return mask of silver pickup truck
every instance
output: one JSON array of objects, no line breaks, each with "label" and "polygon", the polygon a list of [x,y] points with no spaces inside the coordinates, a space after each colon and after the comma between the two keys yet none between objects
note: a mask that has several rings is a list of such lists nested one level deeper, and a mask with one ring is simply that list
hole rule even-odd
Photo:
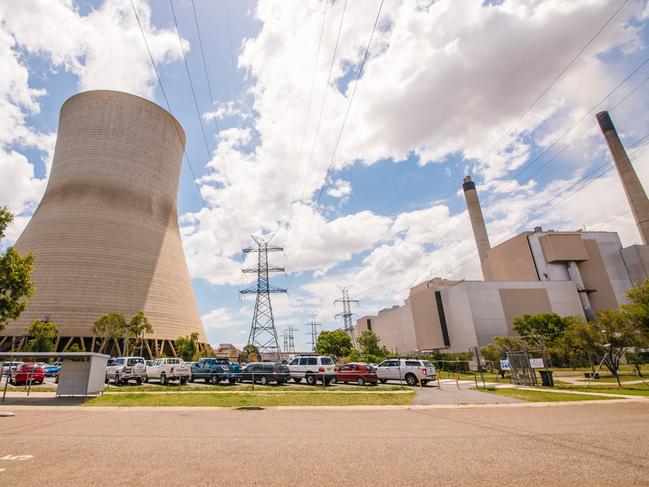
[{"label": "silver pickup truck", "polygon": [[179,381],[181,385],[186,384],[191,375],[191,369],[182,359],[176,358],[160,358],[153,361],[152,364],[146,367],[146,382],[148,382],[152,379],[159,380],[160,384],[165,385],[170,381]]},{"label": "silver pickup truck", "polygon": [[411,358],[397,358],[385,360],[376,367],[378,379],[382,384],[390,380],[404,380],[410,386],[418,385],[420,380],[422,385],[426,385],[428,382],[436,380],[436,369],[430,361]]}]

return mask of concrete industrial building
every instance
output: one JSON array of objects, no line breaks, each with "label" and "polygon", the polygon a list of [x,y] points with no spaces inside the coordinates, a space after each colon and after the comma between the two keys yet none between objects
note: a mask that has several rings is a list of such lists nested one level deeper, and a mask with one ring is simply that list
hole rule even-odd
[{"label": "concrete industrial building", "polygon": [[614,160],[644,245],[623,246],[616,232],[571,232],[545,231],[538,226],[534,231],[523,232],[491,249],[474,182],[467,176],[462,183],[483,274],[485,281],[450,281],[438,278],[426,281],[412,288],[404,304],[380,311],[377,315],[360,317],[356,325],[358,334],[368,329],[376,332],[384,345],[395,352],[431,351],[466,352],[477,346],[487,345],[495,336],[515,336],[512,325],[515,318],[524,314],[549,313],[593,319],[596,312],[616,308],[626,302],[625,293],[633,284],[649,279],[649,200],[626,154],[608,114],[602,111],[597,118]]},{"label": "concrete industrial building", "polygon": [[82,350],[121,353],[123,341],[113,340],[105,344],[91,333],[92,324],[103,314],[113,312],[123,313],[127,320],[137,311],[144,311],[155,331],[145,342],[145,354],[151,356],[162,354],[175,355],[173,340],[197,331],[201,344],[207,343],[193,292],[180,238],[177,215],[177,195],[185,138],[183,128],[168,112],[152,102],[130,94],[102,90],[80,93],[70,98],[62,105],[53,164],[46,191],[37,209],[14,247],[21,253],[32,252],[35,257],[34,279],[36,290],[26,310],[17,321],[9,323],[0,336],[0,350],[19,347],[29,324],[46,316],[59,326],[58,351],[65,351],[76,343]]}]

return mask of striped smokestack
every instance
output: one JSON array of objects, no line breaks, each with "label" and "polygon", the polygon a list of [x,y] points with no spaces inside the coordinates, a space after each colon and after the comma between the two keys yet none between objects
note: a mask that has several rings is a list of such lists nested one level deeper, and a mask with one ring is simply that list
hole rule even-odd
[{"label": "striped smokestack", "polygon": [[483,277],[485,281],[492,281],[492,276],[488,260],[488,252],[490,248],[490,243],[476,189],[475,185],[470,176],[466,176],[463,181],[463,189],[466,202],[479,256]]},{"label": "striped smokestack", "polygon": [[649,243],[649,200],[643,187],[634,169],[622,144],[615,128],[607,111],[597,113],[596,117],[613,158],[630,206],[636,222],[643,244]]}]

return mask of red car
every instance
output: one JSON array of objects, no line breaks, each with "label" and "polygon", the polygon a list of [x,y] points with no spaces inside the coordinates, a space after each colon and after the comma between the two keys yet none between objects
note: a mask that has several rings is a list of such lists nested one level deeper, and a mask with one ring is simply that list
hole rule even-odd
[{"label": "red car", "polygon": [[376,370],[373,366],[362,363],[351,363],[340,366],[336,370],[336,382],[354,382],[360,386],[367,384],[372,384],[376,385],[378,381]]},{"label": "red car", "polygon": [[26,362],[28,363],[23,363],[11,371],[10,383],[15,385],[22,384],[27,384],[31,378],[32,383],[37,384],[43,383],[45,377],[43,367],[38,364]]}]

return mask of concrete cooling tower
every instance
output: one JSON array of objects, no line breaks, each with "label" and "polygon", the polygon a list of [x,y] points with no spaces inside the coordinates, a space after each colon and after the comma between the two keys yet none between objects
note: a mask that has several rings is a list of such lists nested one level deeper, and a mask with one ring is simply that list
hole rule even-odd
[{"label": "concrete cooling tower", "polygon": [[[36,211],[14,247],[21,253],[32,252],[36,258],[33,276],[36,290],[26,310],[17,321],[8,324],[0,337],[0,349],[17,348],[31,322],[49,316],[59,327],[58,351],[64,351],[75,343],[87,351],[98,351],[102,342],[91,333],[92,324],[102,315],[111,312],[123,313],[127,320],[137,311],[144,311],[155,331],[146,341],[144,351],[146,356],[175,355],[173,340],[197,331],[200,343],[207,343],[182,249],[177,217],[177,195],[185,138],[183,128],[168,112],[150,101],[125,93],[104,90],[80,93],[67,100],[62,106],[52,169],[46,191]],[[101,348],[114,354],[121,354],[122,341],[114,340]]]}]

